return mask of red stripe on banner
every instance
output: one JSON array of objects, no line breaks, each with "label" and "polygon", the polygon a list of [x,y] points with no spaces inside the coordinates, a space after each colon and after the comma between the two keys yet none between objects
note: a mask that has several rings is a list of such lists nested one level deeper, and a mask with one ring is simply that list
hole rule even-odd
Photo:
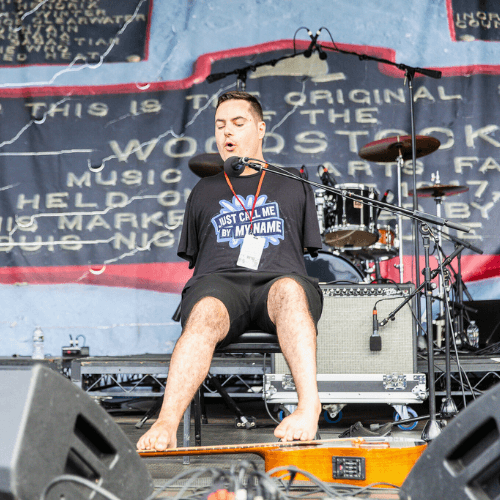
[{"label": "red stripe on banner", "polygon": [[448,23],[450,32],[451,40],[456,42],[457,41],[453,18],[453,13],[452,0],[446,0],[446,4]]},{"label": "red stripe on banner", "polygon": [[[74,266],[24,267],[0,268],[0,283],[21,285],[26,284],[84,284],[144,289],[163,292],[180,293],[186,283],[192,275],[193,271],[188,268],[188,264],[183,262],[163,263],[110,265],[104,267]],[[467,255],[462,257],[462,277],[465,282],[471,282],[500,276],[500,255]],[[399,263],[397,258],[380,262],[381,273],[384,277],[399,282],[399,270],[393,266]],[[404,282],[416,283],[414,264],[412,256],[405,256],[404,261]],[[437,269],[437,262],[435,257],[430,257],[431,269]],[[425,263],[423,257],[420,257],[420,270],[423,271]],[[454,270],[458,269],[456,258],[452,263]],[[423,274],[418,282],[423,282]]]},{"label": "red stripe on banner", "polygon": [[185,284],[192,275],[193,271],[188,269],[188,262],[176,262],[173,263],[130,264],[101,266],[90,267],[86,266],[20,267],[0,268],[0,283],[21,285],[26,284],[85,284],[145,289],[163,292],[180,293]]},{"label": "red stripe on banner", "polygon": [[145,61],[149,60],[149,54],[151,37],[150,34],[152,21],[153,9],[154,0],[151,0],[149,5],[148,18],[148,24],[146,30],[145,46],[144,57],[143,61]]},{"label": "red stripe on banner", "polygon": [[489,278],[498,277],[500,276],[500,255],[476,255],[472,256],[464,256],[462,259],[462,274],[464,281],[476,281]]},{"label": "red stripe on banner", "polygon": [[[224,59],[255,55],[280,50],[306,50],[311,41],[297,40],[278,40],[257,45],[210,53],[199,56],[196,61],[193,74],[184,79],[161,82],[149,82],[143,86],[135,83],[89,86],[30,87],[5,89],[0,90],[0,97],[7,98],[45,96],[61,96],[135,93],[139,91],[146,93],[167,90],[178,90],[187,89],[201,83],[210,75],[213,62]],[[334,45],[330,42],[321,42],[321,46],[328,52],[336,47],[340,50],[372,56],[394,62],[396,61],[396,54],[393,49],[373,46],[346,44],[338,43]],[[444,77],[461,76],[468,76],[474,74],[500,74],[500,65],[468,65],[442,68],[436,67],[426,68],[441,71]],[[404,78],[404,72],[391,65],[378,63],[379,71],[384,74],[393,77]],[[417,72],[416,77],[421,76]]]},{"label": "red stripe on banner", "polygon": [[[464,282],[472,282],[500,276],[500,255],[464,255],[461,260],[462,278]],[[399,261],[398,257],[380,263],[381,274],[386,278],[399,282],[399,270],[394,267]],[[414,265],[414,260],[412,256],[405,256],[403,261],[404,265],[404,282],[416,283],[416,279]],[[435,257],[431,255],[430,260],[430,265],[432,270],[437,269],[437,261]],[[425,263],[423,255],[419,258],[420,267],[420,271],[424,270]],[[452,262],[453,269],[457,270],[457,259]],[[421,274],[419,284],[423,282],[423,274]]]}]

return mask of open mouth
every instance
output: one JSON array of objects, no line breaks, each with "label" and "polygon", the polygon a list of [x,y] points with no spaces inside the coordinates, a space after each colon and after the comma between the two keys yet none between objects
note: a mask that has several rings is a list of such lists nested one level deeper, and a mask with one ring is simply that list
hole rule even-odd
[{"label": "open mouth", "polygon": [[233,151],[235,147],[235,144],[229,141],[225,143],[225,149],[229,151]]}]

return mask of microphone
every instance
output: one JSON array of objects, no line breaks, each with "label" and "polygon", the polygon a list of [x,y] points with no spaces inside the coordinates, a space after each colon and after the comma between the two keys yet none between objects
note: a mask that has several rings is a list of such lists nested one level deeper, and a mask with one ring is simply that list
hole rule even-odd
[{"label": "microphone", "polygon": [[245,168],[245,165],[242,158],[236,156],[232,156],[227,159],[224,163],[224,170],[227,175],[231,177],[239,177],[243,172]]},{"label": "microphone", "polygon": [[309,58],[310,58],[314,49],[314,47],[317,47],[321,58],[321,54],[327,55],[319,49],[317,45],[317,39],[322,31],[322,27],[316,32],[315,36],[310,30],[306,30],[311,39],[310,45],[309,46],[304,53],[304,57]]},{"label": "microphone", "polygon": [[336,183],[335,179],[331,175],[327,168],[322,165],[319,165],[318,170],[318,175],[319,175],[323,185],[331,187],[334,187]]},{"label": "microphone", "polygon": [[227,159],[224,163],[224,169],[225,173],[229,176],[235,177],[239,177],[243,172],[247,166],[257,171],[261,171],[263,166],[250,162],[251,158],[246,157],[242,157],[232,156]]},{"label": "microphone", "polygon": [[382,346],[381,337],[378,331],[378,315],[377,311],[376,306],[374,306],[373,313],[373,332],[370,338],[370,351],[381,351]]},{"label": "microphone", "polygon": [[308,180],[308,172],[305,166],[306,165],[302,165],[302,166],[299,171],[300,173],[300,177],[304,179]]}]

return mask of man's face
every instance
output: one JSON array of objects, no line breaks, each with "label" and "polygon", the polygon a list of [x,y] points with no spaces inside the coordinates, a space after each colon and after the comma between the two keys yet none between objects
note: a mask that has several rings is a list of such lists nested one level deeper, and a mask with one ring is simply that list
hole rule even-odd
[{"label": "man's face", "polygon": [[218,151],[224,161],[231,156],[246,157],[259,159],[263,159],[262,152],[262,142],[265,132],[265,123],[257,119],[256,115],[252,112],[250,103],[244,100],[231,99],[222,103],[217,109],[215,119],[215,134]]}]

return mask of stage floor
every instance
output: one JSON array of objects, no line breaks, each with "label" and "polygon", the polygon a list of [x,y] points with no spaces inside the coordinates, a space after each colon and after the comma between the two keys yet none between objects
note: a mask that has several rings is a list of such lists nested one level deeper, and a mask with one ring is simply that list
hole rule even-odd
[{"label": "stage floor", "polygon": [[[214,402],[207,405],[208,424],[202,425],[202,446],[272,443],[277,441],[272,432],[276,425],[266,412],[262,401],[246,401],[238,403],[246,416],[255,416],[257,423],[257,428],[249,430],[236,428],[234,416],[220,401]],[[229,471],[232,467],[243,464],[249,460],[255,464],[259,471],[264,472],[264,460],[257,455],[245,453],[201,456],[190,456],[188,465],[183,463],[183,457],[144,458],[153,480],[157,492],[170,480],[181,473],[190,471],[194,473],[202,468],[213,467]],[[344,407],[342,420],[335,424],[328,423],[321,417],[320,422],[320,434],[322,439],[334,439],[357,422],[361,422],[366,429],[370,429],[370,424],[383,424],[393,421],[393,409],[388,405],[380,404],[353,404]],[[116,413],[112,411],[111,415],[134,444],[155,420],[147,422],[142,429],[137,429],[135,425],[141,417],[140,413]],[[346,498],[365,498],[390,500],[399,498],[397,489],[386,489],[382,490],[372,489],[364,492],[327,483]],[[419,440],[426,421],[421,421],[412,431],[404,431],[393,425],[391,436]],[[177,481],[159,494],[157,498],[175,497],[186,483],[189,477]],[[195,480],[187,492],[183,493],[181,498],[188,498],[195,489],[210,486],[211,480],[207,477]],[[293,484],[300,488],[291,494],[296,495],[306,492],[312,484],[300,481]],[[426,414],[427,409],[425,404],[412,407],[420,415]],[[309,498],[321,498],[332,495],[313,493]],[[178,433],[178,442],[182,443],[182,423]],[[194,429],[192,425],[191,436],[194,436]],[[379,481],[388,481],[383,476]],[[313,475],[315,470],[309,470]]]}]

